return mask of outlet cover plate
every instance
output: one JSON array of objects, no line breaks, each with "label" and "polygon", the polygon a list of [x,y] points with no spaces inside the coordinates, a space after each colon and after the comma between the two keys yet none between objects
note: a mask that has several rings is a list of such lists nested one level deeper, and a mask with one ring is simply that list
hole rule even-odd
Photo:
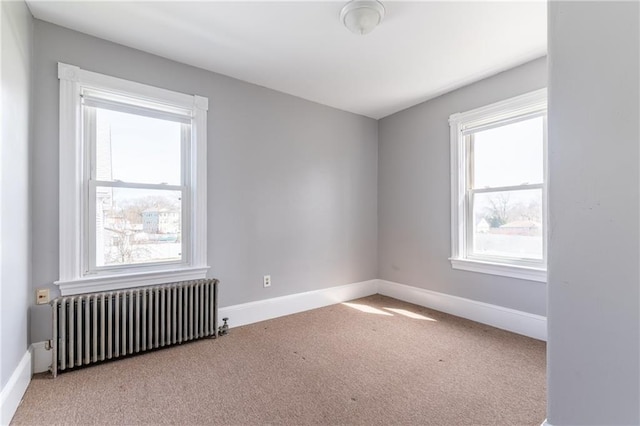
[{"label": "outlet cover plate", "polygon": [[49,289],[45,288],[43,289],[37,289],[36,292],[36,304],[45,304],[49,303],[50,299],[50,296]]}]

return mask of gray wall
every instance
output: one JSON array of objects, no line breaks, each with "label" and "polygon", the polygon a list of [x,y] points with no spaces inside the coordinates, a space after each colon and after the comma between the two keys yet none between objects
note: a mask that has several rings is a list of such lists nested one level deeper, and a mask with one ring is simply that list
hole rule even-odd
[{"label": "gray wall", "polygon": [[1,35],[2,129],[0,153],[1,163],[1,178],[0,182],[1,206],[0,233],[1,238],[0,269],[0,390],[4,387],[27,350],[28,323],[27,308],[32,300],[29,283],[31,263],[30,246],[29,159],[30,99],[31,93],[30,86],[33,26],[31,14],[24,2],[3,2],[1,4]]},{"label": "gray wall", "polygon": [[548,335],[548,422],[553,425],[640,425],[640,365],[639,218],[639,140],[639,98],[640,8],[638,2],[549,2],[549,90],[549,153],[551,229],[549,272]]},{"label": "gray wall", "polygon": [[[35,111],[34,163],[33,286],[56,288],[51,283],[58,279],[58,99],[57,60],[90,70],[182,92],[198,94],[209,97],[208,134],[208,252],[211,276],[221,279],[221,307],[377,278],[377,124],[375,120],[341,111],[111,43],[35,19],[34,90],[39,95]],[[32,306],[32,342],[50,338],[49,310]],[[263,274],[272,274],[272,287],[264,289],[261,282]]]},{"label": "gray wall", "polygon": [[379,202],[378,207],[379,229],[379,278],[391,281],[541,315],[546,315],[546,287],[544,283],[520,280],[452,269],[448,259],[451,255],[450,160],[450,142],[448,118],[451,114],[465,111],[545,87],[547,78],[546,59],[541,58],[379,120]]}]

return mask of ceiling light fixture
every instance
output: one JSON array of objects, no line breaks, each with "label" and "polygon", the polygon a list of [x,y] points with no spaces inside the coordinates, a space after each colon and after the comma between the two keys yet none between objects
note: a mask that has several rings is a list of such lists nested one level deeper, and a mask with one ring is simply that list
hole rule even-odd
[{"label": "ceiling light fixture", "polygon": [[372,31],[375,27],[381,23],[385,15],[385,8],[381,2],[374,0],[352,0],[343,7],[340,14],[340,18],[344,26],[352,32],[356,34],[363,35]]}]

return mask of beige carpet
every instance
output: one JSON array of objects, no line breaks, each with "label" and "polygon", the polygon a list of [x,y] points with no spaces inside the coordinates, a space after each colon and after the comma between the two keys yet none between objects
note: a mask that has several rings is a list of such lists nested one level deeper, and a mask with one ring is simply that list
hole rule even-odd
[{"label": "beige carpet", "polygon": [[539,425],[545,419],[545,343],[385,297],[376,295],[354,301],[233,329],[230,334],[215,340],[205,340],[61,374],[54,380],[46,373],[34,377],[11,424],[208,424],[241,425],[263,424],[460,425]]}]

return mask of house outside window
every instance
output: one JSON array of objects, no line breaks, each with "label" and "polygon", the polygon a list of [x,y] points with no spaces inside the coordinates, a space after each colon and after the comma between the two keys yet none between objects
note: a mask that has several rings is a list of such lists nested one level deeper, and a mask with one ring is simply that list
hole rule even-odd
[{"label": "house outside window", "polygon": [[203,97],[183,94],[87,71],[71,65],[59,64],[60,94],[60,279],[57,283],[63,295],[125,288],[206,277],[206,116],[209,101]]},{"label": "house outside window", "polygon": [[547,122],[547,99],[546,88],[537,91],[463,113],[450,116],[451,142],[452,219],[452,268],[537,281],[546,282],[547,224],[546,130]]}]

